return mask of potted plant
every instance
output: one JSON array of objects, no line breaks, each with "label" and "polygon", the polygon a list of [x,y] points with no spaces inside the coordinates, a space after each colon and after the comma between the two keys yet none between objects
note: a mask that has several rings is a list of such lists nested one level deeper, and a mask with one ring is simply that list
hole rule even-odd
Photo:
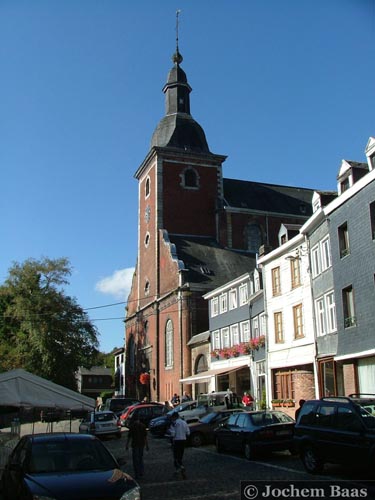
[{"label": "potted plant", "polygon": [[280,407],[282,404],[282,400],[278,399],[272,399],[271,402],[272,406],[275,407]]}]

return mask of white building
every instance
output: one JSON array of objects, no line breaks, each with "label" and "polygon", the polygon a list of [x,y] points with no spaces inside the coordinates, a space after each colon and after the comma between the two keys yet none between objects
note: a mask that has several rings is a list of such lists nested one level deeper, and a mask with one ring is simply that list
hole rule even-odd
[{"label": "white building", "polygon": [[[282,405],[281,401],[286,402],[291,405],[298,403],[299,399],[310,399],[316,396],[317,380],[315,366],[315,348],[308,245],[303,235],[298,232],[299,226],[282,225],[279,234],[280,246],[266,255],[262,255],[258,261],[258,265],[262,268],[265,298],[265,309],[267,320],[267,356],[268,406]],[[294,414],[293,407],[289,413]]]}]

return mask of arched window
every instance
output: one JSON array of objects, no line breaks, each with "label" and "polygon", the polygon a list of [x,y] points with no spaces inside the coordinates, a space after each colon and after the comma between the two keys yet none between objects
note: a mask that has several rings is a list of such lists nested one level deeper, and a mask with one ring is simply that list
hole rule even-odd
[{"label": "arched window", "polygon": [[195,169],[191,167],[188,167],[184,169],[180,175],[181,181],[181,186],[188,189],[198,189],[199,187],[199,177],[198,173]]},{"label": "arched window", "polygon": [[185,171],[185,186],[188,187],[197,187],[197,175],[196,171],[191,168],[190,168]]},{"label": "arched window", "polygon": [[169,367],[173,366],[173,324],[171,320],[169,319],[166,324],[165,333],[165,367]]},{"label": "arched window", "polygon": [[145,295],[148,295],[150,291],[150,283],[147,279],[145,285],[144,291],[145,289]]},{"label": "arched window", "polygon": [[147,198],[149,196],[150,192],[150,179],[151,178],[147,177],[145,185],[145,197]]},{"label": "arched window", "polygon": [[133,335],[132,334],[129,338],[128,345],[128,354],[129,372],[133,374],[135,370],[135,343]]},{"label": "arched window", "polygon": [[145,246],[148,247],[150,240],[150,233],[147,232],[145,238]]},{"label": "arched window", "polygon": [[195,374],[198,374],[204,372],[208,370],[208,365],[206,357],[203,355],[199,355],[196,360],[195,367]]},{"label": "arched window", "polygon": [[259,253],[259,248],[262,244],[262,237],[261,228],[256,224],[248,224],[246,232],[247,240],[247,251],[255,253]]}]

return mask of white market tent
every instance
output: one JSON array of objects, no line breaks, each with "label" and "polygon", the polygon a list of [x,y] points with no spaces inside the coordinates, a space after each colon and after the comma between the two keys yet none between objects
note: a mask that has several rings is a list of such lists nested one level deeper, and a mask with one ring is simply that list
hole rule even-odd
[{"label": "white market tent", "polygon": [[16,369],[0,374],[0,406],[10,406],[22,408],[32,407],[41,408],[53,408],[75,410],[93,410],[96,404],[95,400],[79,393],[54,383],[33,374],[22,369]]}]

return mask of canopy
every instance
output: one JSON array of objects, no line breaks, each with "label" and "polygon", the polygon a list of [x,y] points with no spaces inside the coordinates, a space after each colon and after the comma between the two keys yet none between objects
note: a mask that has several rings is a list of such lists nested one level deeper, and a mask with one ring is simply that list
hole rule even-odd
[{"label": "canopy", "polygon": [[212,376],[220,375],[241,369],[245,366],[248,366],[248,360],[244,360],[242,364],[235,366],[229,366],[213,369],[206,371],[201,372],[191,376],[179,380],[183,383],[188,383],[188,384],[201,382],[210,380]]},{"label": "canopy", "polygon": [[0,374],[0,406],[50,408],[91,410],[95,408],[95,400],[35,375],[22,369],[16,369]]}]

